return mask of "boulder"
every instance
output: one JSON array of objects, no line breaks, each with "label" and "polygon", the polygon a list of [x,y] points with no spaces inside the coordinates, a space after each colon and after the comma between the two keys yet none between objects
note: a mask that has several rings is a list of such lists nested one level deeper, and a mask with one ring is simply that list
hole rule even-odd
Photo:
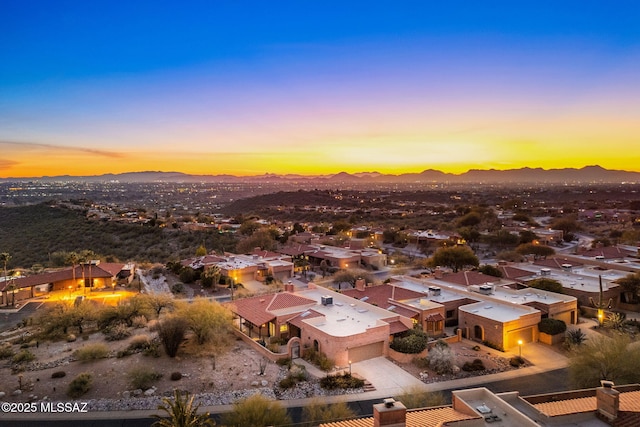
[{"label": "boulder", "polygon": [[18,396],[22,394],[22,390],[18,389],[17,389],[12,392],[13,397],[14,396]]},{"label": "boulder", "polygon": [[139,396],[143,394],[143,390],[141,389],[137,389],[132,391],[134,397],[135,396]]},{"label": "boulder", "polygon": [[155,393],[155,389],[151,388],[149,389],[147,389],[144,393],[145,396],[153,396]]},{"label": "boulder", "polygon": [[261,383],[262,387],[266,387],[268,385],[268,381],[264,380],[262,380]]},{"label": "boulder", "polygon": [[129,399],[131,396],[131,392],[127,390],[122,393],[122,398],[125,399]]}]

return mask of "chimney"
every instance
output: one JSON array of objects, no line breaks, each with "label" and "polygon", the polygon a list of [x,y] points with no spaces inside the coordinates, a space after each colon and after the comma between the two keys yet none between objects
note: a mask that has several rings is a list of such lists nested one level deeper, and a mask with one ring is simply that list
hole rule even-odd
[{"label": "chimney", "polygon": [[601,380],[601,387],[596,388],[597,412],[610,420],[616,419],[618,415],[620,398],[619,396],[620,392],[614,389],[613,390],[614,383],[610,381]]},{"label": "chimney", "polygon": [[366,284],[366,283],[365,279],[361,278],[358,278],[355,283],[355,285],[356,289],[360,291],[364,291]]},{"label": "chimney", "polygon": [[436,267],[435,271],[434,272],[434,277],[437,279],[442,279],[443,277],[443,271],[439,268],[441,267]]},{"label": "chimney", "polygon": [[389,427],[406,427],[406,407],[400,402],[396,402],[393,398],[384,399],[383,403],[373,405],[374,427],[380,427],[384,426]]},{"label": "chimney", "polygon": [[288,281],[284,286],[284,291],[287,292],[294,292],[294,286],[292,282],[290,281]]}]

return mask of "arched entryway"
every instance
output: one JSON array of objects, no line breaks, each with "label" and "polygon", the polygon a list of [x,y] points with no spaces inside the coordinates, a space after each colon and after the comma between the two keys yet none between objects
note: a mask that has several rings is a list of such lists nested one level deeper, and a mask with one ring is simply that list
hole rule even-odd
[{"label": "arched entryway", "polygon": [[481,341],[484,341],[484,331],[483,327],[479,325],[475,325],[474,328],[474,339]]}]

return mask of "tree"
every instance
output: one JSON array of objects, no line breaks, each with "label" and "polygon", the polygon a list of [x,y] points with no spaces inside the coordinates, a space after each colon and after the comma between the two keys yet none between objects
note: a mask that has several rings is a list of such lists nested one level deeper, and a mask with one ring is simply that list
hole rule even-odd
[{"label": "tree", "polygon": [[585,343],[576,348],[571,354],[569,362],[569,376],[573,387],[582,389],[599,386],[601,380],[608,380],[618,384],[632,384],[640,382],[640,352],[630,345],[631,341],[627,335],[617,334],[610,338],[602,335],[593,336]]},{"label": "tree", "polygon": [[[4,252],[0,253],[0,260],[3,264],[4,271],[4,275],[3,278],[5,284],[8,279],[7,268],[8,263],[11,259],[11,255],[7,252]],[[10,290],[5,287],[5,293],[6,305],[8,305],[8,291]]]},{"label": "tree", "polygon": [[190,304],[184,305],[178,310],[177,315],[184,320],[196,337],[198,344],[203,344],[210,341],[215,338],[223,341],[231,330],[231,316],[228,310],[218,303],[201,298],[197,298]]},{"label": "tree", "polygon": [[530,287],[557,293],[563,293],[563,287],[561,283],[553,279],[539,278],[526,283]]},{"label": "tree", "polygon": [[546,258],[548,256],[555,254],[555,250],[549,246],[530,243],[525,243],[527,244],[522,244],[517,247],[516,250],[519,254],[524,255],[530,254],[534,255],[534,259],[542,258]]},{"label": "tree", "polygon": [[200,245],[196,250],[195,255],[197,257],[202,257],[207,255],[207,250],[205,246],[204,245]]},{"label": "tree", "polygon": [[346,282],[351,284],[352,287],[354,287],[357,280],[361,278],[364,279],[365,283],[373,283],[374,279],[372,275],[368,271],[359,269],[349,269],[337,272],[333,277],[333,283],[339,285]]},{"label": "tree", "polygon": [[325,259],[321,260],[320,265],[319,265],[322,272],[322,277],[324,278],[326,275],[328,268],[328,263]]},{"label": "tree", "polygon": [[259,247],[263,250],[269,251],[275,249],[277,244],[272,235],[270,231],[266,229],[262,229],[253,233],[251,236],[244,239],[237,244],[236,251],[238,253],[248,253],[252,252],[255,248]]},{"label": "tree", "polygon": [[78,253],[76,252],[69,252],[66,256],[65,263],[72,266],[73,287],[76,287],[77,283],[76,282],[76,275],[75,266],[79,263],[80,257]]},{"label": "tree", "polygon": [[248,221],[244,221],[238,229],[239,233],[246,236],[250,236],[254,234],[255,232],[261,228],[261,225],[256,222],[257,221],[251,220],[246,220]]},{"label": "tree", "polygon": [[198,414],[199,404],[194,404],[195,395],[191,395],[187,392],[183,395],[177,388],[174,392],[173,400],[165,396],[162,400],[162,404],[157,408],[167,413],[168,419],[158,415],[153,415],[158,421],[153,423],[152,427],[207,427],[214,426],[215,422],[211,419],[209,412]]},{"label": "tree", "polygon": [[140,298],[142,302],[150,307],[158,318],[164,308],[169,309],[173,308],[175,301],[172,295],[167,293],[157,293],[155,294],[149,294],[139,295],[135,298]]},{"label": "tree", "polygon": [[452,247],[446,247],[440,248],[436,251],[431,259],[431,263],[432,267],[441,266],[449,267],[455,272],[459,271],[462,268],[469,266],[477,267],[479,264],[478,258],[470,248],[466,246],[456,246]]},{"label": "tree", "polygon": [[279,402],[271,400],[259,394],[255,394],[247,398],[234,403],[232,411],[222,415],[222,420],[223,424],[230,427],[239,427],[250,426],[255,427],[278,426],[292,423],[287,414],[286,410]]},{"label": "tree", "polygon": [[638,303],[638,294],[640,290],[640,273],[636,272],[628,275],[620,279],[616,282],[621,286],[624,292],[625,302],[630,303]]},{"label": "tree", "polygon": [[530,243],[538,239],[538,236],[533,232],[529,230],[524,230],[519,232],[520,238],[519,243],[522,244]]},{"label": "tree", "polygon": [[316,397],[307,405],[303,409],[302,414],[302,418],[304,421],[304,426],[312,427],[324,423],[334,422],[342,420],[347,420],[356,417],[356,413],[348,407],[345,402],[341,402],[334,404],[330,404],[324,403],[322,399]]},{"label": "tree", "polygon": [[479,225],[482,220],[482,216],[477,212],[473,211],[469,213],[458,219],[457,224],[460,227],[473,227]]},{"label": "tree", "polygon": [[211,265],[205,269],[201,277],[201,283],[204,288],[209,288],[213,287],[214,291],[217,289],[217,285],[219,281],[221,274],[220,268],[216,265]]},{"label": "tree", "polygon": [[556,220],[551,223],[551,228],[557,230],[562,230],[564,234],[570,234],[576,231],[580,230],[580,225],[578,224],[575,216],[571,215],[566,217],[556,219]]},{"label": "tree", "polygon": [[501,270],[493,265],[486,264],[479,267],[478,271],[480,272],[486,275],[487,275],[500,278],[504,276]]}]

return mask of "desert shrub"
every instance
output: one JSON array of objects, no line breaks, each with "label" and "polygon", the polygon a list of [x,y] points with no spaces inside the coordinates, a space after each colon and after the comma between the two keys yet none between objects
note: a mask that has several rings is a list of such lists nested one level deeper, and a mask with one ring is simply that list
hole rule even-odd
[{"label": "desert shrub", "polygon": [[142,315],[137,315],[139,316],[134,316],[131,320],[133,328],[138,328],[138,329],[146,327],[146,326],[148,322],[146,317]]},{"label": "desert shrub", "polygon": [[321,387],[325,389],[331,390],[338,389],[349,389],[360,388],[364,386],[364,380],[354,377],[350,374],[346,373],[341,375],[331,375],[321,378],[320,383]]},{"label": "desert shrub", "polygon": [[519,367],[525,363],[524,359],[522,357],[518,356],[510,358],[509,363],[511,366],[515,367]]},{"label": "desert shrub", "polygon": [[160,345],[158,341],[156,340],[152,340],[149,345],[149,346],[144,349],[143,351],[143,355],[145,356],[160,357]]},{"label": "desert shrub", "polygon": [[145,390],[151,388],[152,384],[162,376],[162,375],[153,369],[149,367],[144,366],[136,367],[129,371],[127,375],[130,383],[134,389],[141,389]]},{"label": "desert shrub", "polygon": [[428,353],[426,358],[429,364],[429,367],[437,373],[441,375],[451,373],[453,370],[453,353],[449,347],[439,346],[435,346]]},{"label": "desert shrub", "polygon": [[278,359],[276,362],[278,366],[285,366],[290,367],[292,362],[291,359],[292,358],[281,358],[283,359]]},{"label": "desert shrub", "polygon": [[82,347],[75,351],[73,354],[76,359],[80,361],[85,362],[91,361],[107,357],[109,352],[108,348],[105,344],[99,343],[94,344],[89,344]]},{"label": "desert shrub", "polygon": [[295,387],[298,382],[295,378],[291,376],[288,376],[284,378],[279,382],[279,387],[285,389],[287,389]]},{"label": "desert shrub", "polygon": [[27,363],[32,361],[36,358],[34,354],[28,350],[24,349],[26,350],[22,350],[18,353],[13,356],[12,361],[15,364],[23,363]]},{"label": "desert shrub", "polygon": [[412,363],[421,369],[426,369],[429,367],[429,363],[427,358],[425,357],[421,358],[417,357],[412,360]]},{"label": "desert shrub", "polygon": [[313,349],[306,349],[303,357],[304,359],[318,367],[324,371],[329,371],[335,366],[335,362],[324,354]]},{"label": "desert shrub", "polygon": [[586,333],[582,332],[580,328],[567,331],[565,335],[565,340],[564,344],[569,347],[574,346],[578,346],[584,343],[587,339]]},{"label": "desert shrub", "polygon": [[13,357],[15,353],[12,348],[10,344],[5,344],[1,346],[0,347],[0,359],[7,359]]},{"label": "desert shrub", "polygon": [[112,326],[105,329],[104,333],[106,341],[113,341],[122,340],[127,338],[131,335],[131,331],[129,329],[125,324],[121,323],[117,323]]},{"label": "desert shrub", "polygon": [[390,345],[393,350],[403,353],[410,354],[416,354],[422,352],[427,346],[428,342],[428,338],[426,334],[419,330],[414,329],[409,332],[407,336],[398,338],[394,338]]},{"label": "desert shrub", "polygon": [[188,327],[187,323],[184,319],[177,317],[170,317],[158,323],[158,334],[168,356],[171,357],[175,357],[179,348],[179,347],[183,340]]},{"label": "desert shrub", "polygon": [[172,372],[170,376],[170,379],[173,381],[177,381],[181,379],[182,377],[182,373],[180,372]]},{"label": "desert shrub", "polygon": [[561,320],[549,318],[544,318],[546,319],[542,319],[538,326],[540,332],[552,335],[560,334],[565,332],[567,328],[565,322]]},{"label": "desert shrub", "polygon": [[83,395],[90,390],[92,383],[92,377],[91,373],[85,372],[80,374],[70,382],[67,391],[67,395],[72,398],[77,398]]},{"label": "desert shrub", "polygon": [[461,369],[468,372],[480,371],[485,370],[485,368],[484,364],[481,359],[474,359],[473,362],[468,362],[468,361],[464,363]]},{"label": "desert shrub", "polygon": [[280,353],[280,345],[276,343],[271,343],[267,345],[267,348],[270,352],[275,353]]},{"label": "desert shrub", "polygon": [[56,378],[62,378],[66,376],[66,372],[64,371],[57,371],[52,373],[51,378],[55,379]]},{"label": "desert shrub", "polygon": [[151,342],[151,338],[147,335],[136,335],[131,339],[127,348],[134,351],[141,350],[143,350],[149,346]]},{"label": "desert shrub", "polygon": [[171,292],[174,294],[179,294],[184,293],[185,289],[184,284],[180,282],[176,283],[171,287]]},{"label": "desert shrub", "polygon": [[438,406],[444,405],[446,400],[443,394],[439,392],[432,392],[426,391],[417,386],[413,386],[405,390],[404,393],[396,397],[396,399],[404,404],[408,409]]}]

